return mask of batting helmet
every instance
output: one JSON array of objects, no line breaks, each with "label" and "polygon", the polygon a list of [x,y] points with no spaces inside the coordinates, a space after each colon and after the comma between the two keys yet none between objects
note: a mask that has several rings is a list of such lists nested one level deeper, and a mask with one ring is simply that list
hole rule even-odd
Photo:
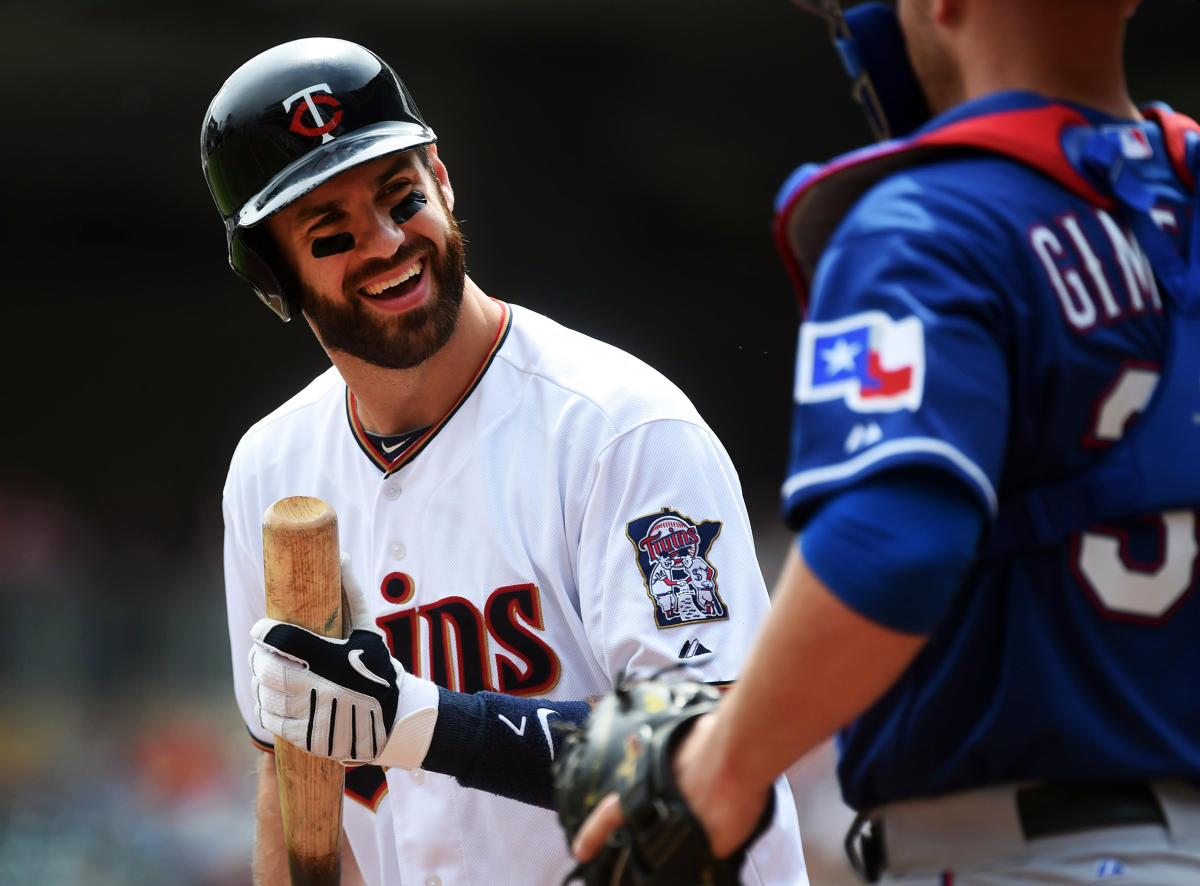
[{"label": "batting helmet", "polygon": [[435,142],[435,133],[426,125],[407,90],[392,68],[374,53],[354,43],[334,38],[307,38],[279,45],[259,54],[237,69],[216,94],[205,116],[201,136],[201,159],[207,183],[226,225],[229,264],[284,321],[291,319],[295,306],[271,266],[270,253],[252,233],[254,227],[327,180],[352,167],[388,154]]}]

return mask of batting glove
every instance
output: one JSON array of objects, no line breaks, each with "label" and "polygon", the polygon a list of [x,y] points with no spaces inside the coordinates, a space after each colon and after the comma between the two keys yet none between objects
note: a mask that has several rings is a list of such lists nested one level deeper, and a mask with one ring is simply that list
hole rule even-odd
[{"label": "batting glove", "polygon": [[292,624],[268,618],[260,619],[251,629],[252,646],[249,656],[256,715],[263,728],[307,751],[347,764],[370,763],[408,768],[419,766],[427,751],[437,713],[437,687],[431,682],[406,673],[400,663],[391,656],[384,635],[372,621],[363,591],[351,572],[348,554],[342,554],[342,584],[350,622],[349,635],[343,639],[325,637]]}]

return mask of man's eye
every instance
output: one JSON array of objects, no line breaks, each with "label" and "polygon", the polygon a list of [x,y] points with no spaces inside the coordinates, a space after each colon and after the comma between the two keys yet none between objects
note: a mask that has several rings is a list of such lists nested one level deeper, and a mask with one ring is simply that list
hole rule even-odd
[{"label": "man's eye", "polygon": [[332,224],[336,224],[342,220],[345,216],[345,212],[340,210],[330,211],[316,218],[311,228],[317,228],[326,227]]}]

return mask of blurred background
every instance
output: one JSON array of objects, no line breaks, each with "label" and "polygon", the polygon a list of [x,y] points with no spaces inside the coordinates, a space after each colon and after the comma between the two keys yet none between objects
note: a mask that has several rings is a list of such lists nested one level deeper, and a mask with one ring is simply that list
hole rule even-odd
[{"label": "blurred background", "polygon": [[[199,126],[212,93],[241,62],[274,43],[320,33],[364,42],[395,65],[436,132],[454,184],[473,277],[493,297],[524,304],[635,353],[679,382],[724,441],[743,477],[767,581],[773,581],[789,538],[778,521],[776,491],[783,475],[796,309],[769,235],[772,196],[791,168],[862,144],[868,137],[821,24],[782,0],[387,0],[212,0],[201,4],[119,0],[3,0],[0,51],[6,110],[3,175],[6,198],[2,370],[4,421],[0,449],[0,884],[248,884],[253,755],[231,695],[220,564],[220,491],[228,459],[242,430],[327,365],[305,325],[283,326],[227,268],[222,229],[199,170]],[[1160,98],[1189,113],[1200,114],[1200,3],[1146,0],[1130,31],[1131,78],[1136,99]],[[793,768],[814,884],[851,884],[839,847],[849,814],[839,803],[828,746]]]}]

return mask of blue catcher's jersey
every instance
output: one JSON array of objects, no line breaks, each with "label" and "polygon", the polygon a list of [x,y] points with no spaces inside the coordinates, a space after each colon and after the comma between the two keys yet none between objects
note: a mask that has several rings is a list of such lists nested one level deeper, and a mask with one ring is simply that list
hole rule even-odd
[{"label": "blue catcher's jersey", "polygon": [[[1009,519],[1028,490],[1048,489],[1097,465],[1150,404],[1167,359],[1168,317],[1178,301],[1152,270],[1165,244],[1200,259],[1190,246],[1194,183],[1180,157],[1195,153],[1194,137],[1046,102],[1028,93],[1003,93],[969,103],[937,119],[908,143],[913,157],[888,145],[862,151],[821,170],[805,169],[781,192],[781,244],[801,285],[811,276],[811,298],[797,351],[793,434],[783,504],[788,523],[799,531],[820,501],[879,472],[918,466],[937,468],[962,481],[998,525]],[[1124,515],[1081,522],[1082,529],[997,555],[984,552],[932,631],[929,643],[892,689],[841,735],[840,777],[846,801],[857,808],[995,783],[1023,781],[1140,781],[1169,777],[1200,781],[1200,539],[1197,519],[1200,451],[1193,450],[1171,508],[1151,512],[1140,480],[1113,497],[1131,505]],[[923,136],[976,117],[1014,110],[1058,120],[1037,167],[988,150],[920,152]],[[799,196],[824,174],[859,188],[848,214],[816,199],[799,221],[792,217]],[[1124,203],[1082,171],[1090,136],[1104,131],[1112,180],[1120,180]],[[1192,439],[1148,440],[1149,462]],[[1145,248],[1151,221],[1158,229],[1157,253]],[[1120,473],[1108,473],[1100,486],[1121,485]],[[1188,310],[1195,317],[1200,291],[1193,287]],[[992,136],[1022,136],[1001,124]],[[882,156],[884,171],[861,172]],[[1127,204],[1141,199],[1143,220]],[[1199,411],[1183,417],[1200,426]]]}]

